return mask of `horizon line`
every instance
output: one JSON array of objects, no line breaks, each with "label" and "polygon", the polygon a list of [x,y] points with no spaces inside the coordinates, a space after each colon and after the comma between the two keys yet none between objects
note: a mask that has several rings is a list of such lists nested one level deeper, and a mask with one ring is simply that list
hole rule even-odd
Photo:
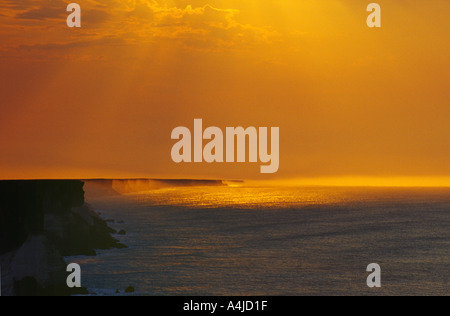
[{"label": "horizon line", "polygon": [[0,179],[0,181],[63,181],[68,180],[91,181],[123,181],[127,180],[138,181],[177,181],[184,182],[188,181],[199,182],[211,182],[238,183],[258,186],[263,185],[271,186],[275,185],[282,186],[292,186],[303,187],[307,186],[330,187],[371,187],[426,188],[450,188],[450,177],[422,176],[373,177],[365,176],[338,176],[336,177],[305,177],[264,180],[252,179],[225,179],[185,178],[162,178],[140,177],[132,177],[128,178],[124,177],[112,178],[95,177],[91,178],[33,178]]}]

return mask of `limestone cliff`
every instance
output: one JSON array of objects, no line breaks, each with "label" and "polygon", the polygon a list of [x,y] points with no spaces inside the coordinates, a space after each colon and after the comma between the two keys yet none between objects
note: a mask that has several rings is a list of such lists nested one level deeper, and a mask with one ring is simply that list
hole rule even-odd
[{"label": "limestone cliff", "polygon": [[2,295],[66,295],[70,294],[65,284],[66,271],[63,256],[76,255],[96,255],[96,249],[104,249],[125,247],[110,235],[115,232],[84,202],[83,182],[75,180],[34,180],[32,181],[0,181],[0,261],[2,277]]},{"label": "limestone cliff", "polygon": [[227,185],[221,180],[196,180],[188,179],[184,180],[180,179],[99,179],[95,180],[86,180],[86,186],[89,190],[90,197],[108,196],[113,195],[143,192],[158,189],[176,187],[199,186],[222,186]]}]

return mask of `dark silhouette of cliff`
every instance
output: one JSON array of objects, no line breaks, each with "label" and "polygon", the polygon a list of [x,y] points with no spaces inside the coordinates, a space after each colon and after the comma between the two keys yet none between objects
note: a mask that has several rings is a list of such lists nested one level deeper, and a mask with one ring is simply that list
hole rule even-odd
[{"label": "dark silhouette of cliff", "polygon": [[68,212],[71,207],[81,207],[84,203],[84,198],[83,183],[79,181],[0,181],[0,254],[10,251],[22,245],[30,234],[42,234],[44,231],[44,214],[62,214]]},{"label": "dark silhouette of cliff", "polygon": [[2,295],[66,295],[71,293],[66,286],[66,267],[62,256],[79,255],[96,255],[96,249],[126,248],[110,235],[116,232],[108,226],[85,202],[83,188],[84,182],[75,180],[31,180],[29,181],[0,181],[0,263],[2,267]]}]

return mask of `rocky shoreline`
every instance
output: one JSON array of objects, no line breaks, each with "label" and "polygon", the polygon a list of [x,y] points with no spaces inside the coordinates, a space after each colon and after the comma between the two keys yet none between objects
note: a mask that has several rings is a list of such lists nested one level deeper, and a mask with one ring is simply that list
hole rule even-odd
[{"label": "rocky shoreline", "polygon": [[0,181],[0,255],[1,277],[1,295],[5,296],[24,295],[66,295],[87,293],[85,289],[70,290],[66,285],[67,271],[64,256],[84,255],[95,256],[98,249],[126,248],[110,235],[116,233],[84,200],[84,181],[72,180],[32,180],[30,181]]}]

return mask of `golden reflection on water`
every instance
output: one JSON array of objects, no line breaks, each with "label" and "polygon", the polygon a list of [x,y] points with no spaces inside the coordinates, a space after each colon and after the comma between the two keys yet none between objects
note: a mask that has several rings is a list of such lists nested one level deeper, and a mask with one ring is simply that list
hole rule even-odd
[{"label": "golden reflection on water", "polygon": [[391,202],[400,202],[405,203],[422,200],[431,202],[434,196],[437,200],[443,202],[442,198],[450,194],[450,188],[385,188],[379,187],[375,188],[353,187],[271,187],[235,185],[231,186],[180,187],[164,188],[133,194],[142,204],[165,206],[179,206],[191,208],[234,208],[257,209],[282,209],[309,206],[332,205],[345,205],[359,203],[369,203],[374,201],[378,203]]},{"label": "golden reflection on water", "polygon": [[226,187],[197,187],[167,188],[155,190],[137,194],[142,202],[146,204],[170,206],[180,206],[192,208],[248,208],[252,209],[261,208],[288,208],[312,205],[326,205],[345,202],[346,201],[356,201],[360,199],[358,195],[363,191],[354,189],[350,190],[342,188],[300,188],[284,187],[280,188],[268,187],[257,187],[230,186]]}]

